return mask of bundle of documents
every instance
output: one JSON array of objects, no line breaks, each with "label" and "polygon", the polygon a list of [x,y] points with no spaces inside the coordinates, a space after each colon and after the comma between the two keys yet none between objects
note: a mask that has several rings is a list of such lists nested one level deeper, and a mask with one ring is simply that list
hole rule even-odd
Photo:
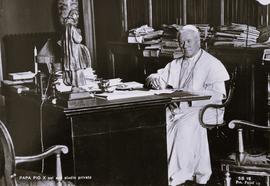
[{"label": "bundle of documents", "polygon": [[[132,29],[129,32],[128,39],[128,43],[143,43],[147,42],[149,44],[155,43],[159,42],[159,38],[163,35],[163,31],[161,30],[157,30],[156,32],[153,28],[148,26],[149,25],[144,25],[138,28]],[[152,41],[154,42],[151,42]]]},{"label": "bundle of documents", "polygon": [[139,89],[143,88],[143,84],[133,81],[131,82],[127,82],[119,84],[116,86],[116,90],[130,90]]},{"label": "bundle of documents", "polygon": [[215,46],[220,45],[228,45],[236,47],[243,47],[252,45],[257,43],[257,38],[259,37],[260,33],[261,32],[257,30],[256,27],[244,24],[239,24],[233,23],[230,25],[221,26],[217,28],[217,32],[215,34],[215,39],[214,44]]}]

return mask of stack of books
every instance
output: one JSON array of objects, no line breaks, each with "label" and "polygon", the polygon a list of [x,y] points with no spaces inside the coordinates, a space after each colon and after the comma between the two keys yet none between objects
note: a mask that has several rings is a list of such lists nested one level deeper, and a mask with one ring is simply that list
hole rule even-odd
[{"label": "stack of books", "polygon": [[160,55],[163,56],[174,57],[174,53],[179,46],[178,40],[177,38],[179,29],[181,29],[181,26],[174,24],[172,25],[162,25],[162,30],[163,28],[164,32],[161,43],[161,48]]},{"label": "stack of books", "polygon": [[244,47],[252,45],[257,43],[257,38],[259,37],[260,33],[261,32],[257,30],[256,27],[244,24],[240,24],[232,23],[231,25],[223,26],[219,26],[216,31],[213,45],[215,46],[220,45],[227,45],[237,47]]},{"label": "stack of books", "polygon": [[11,81],[12,80],[16,81],[17,80],[22,80],[33,79],[35,75],[33,72],[29,71],[25,72],[9,73],[8,76]]},{"label": "stack of books", "polygon": [[146,57],[159,57],[161,46],[161,44],[159,43],[157,44],[153,44],[149,46],[146,46],[143,51],[143,56]]},{"label": "stack of books", "polygon": [[20,72],[12,73],[8,73],[8,79],[4,80],[2,80],[2,84],[6,87],[8,91],[14,92],[20,94],[24,92],[26,92],[30,90],[29,85],[27,84],[32,84],[34,81],[35,73],[34,73],[30,71],[25,71],[27,72]]},{"label": "stack of books", "polygon": [[8,79],[2,81],[3,84],[6,85],[17,85],[21,84],[32,83],[34,79],[32,79],[36,76],[35,75],[33,72],[29,71],[25,72],[11,73],[8,74]]}]

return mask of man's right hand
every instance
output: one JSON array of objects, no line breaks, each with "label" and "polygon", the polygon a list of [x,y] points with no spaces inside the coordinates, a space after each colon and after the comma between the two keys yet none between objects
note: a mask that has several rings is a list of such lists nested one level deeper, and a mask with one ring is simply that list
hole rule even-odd
[{"label": "man's right hand", "polygon": [[147,77],[146,82],[146,86],[149,87],[156,89],[161,89],[161,85],[160,78],[159,76],[155,74],[151,74],[151,75]]}]

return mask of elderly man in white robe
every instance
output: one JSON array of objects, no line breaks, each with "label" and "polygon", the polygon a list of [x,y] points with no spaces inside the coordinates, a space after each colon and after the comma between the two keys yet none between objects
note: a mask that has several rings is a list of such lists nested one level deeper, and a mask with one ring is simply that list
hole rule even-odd
[{"label": "elderly man in white robe", "polygon": [[[168,87],[189,91],[197,91],[211,96],[211,100],[199,101],[193,101],[192,105],[182,102],[178,104],[170,105],[167,109],[167,148],[169,185],[183,185],[190,180],[195,182],[199,185],[203,185],[207,183],[212,173],[210,159],[207,134],[207,130],[200,125],[199,118],[199,110],[205,105],[211,103],[220,104],[226,95],[225,85],[224,81],[229,80],[229,76],[223,64],[217,59],[205,51],[200,46],[200,34],[197,28],[192,25],[185,25],[179,32],[179,43],[184,55],[181,58],[175,59],[167,65],[164,69],[160,69],[157,73],[151,75],[146,79],[146,83],[153,88],[158,89],[164,89]],[[224,110],[208,110],[204,117],[204,121],[210,122],[223,119]]]}]

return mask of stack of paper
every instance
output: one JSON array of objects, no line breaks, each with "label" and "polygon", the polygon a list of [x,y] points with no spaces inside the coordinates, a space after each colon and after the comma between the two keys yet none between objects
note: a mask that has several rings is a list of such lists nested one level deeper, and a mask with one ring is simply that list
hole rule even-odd
[{"label": "stack of paper", "polygon": [[95,97],[104,99],[109,100],[113,100],[129,98],[138,97],[153,95],[153,92],[149,91],[138,90],[134,90],[132,91],[114,91],[113,93],[109,93],[105,92],[107,93],[96,94]]},{"label": "stack of paper", "polygon": [[113,100],[129,98],[140,97],[145,96],[158,95],[164,93],[171,93],[174,91],[172,90],[164,89],[166,90],[141,90],[123,91],[119,91],[117,90],[111,93],[107,93],[96,94],[95,97],[104,99],[109,100]]}]

